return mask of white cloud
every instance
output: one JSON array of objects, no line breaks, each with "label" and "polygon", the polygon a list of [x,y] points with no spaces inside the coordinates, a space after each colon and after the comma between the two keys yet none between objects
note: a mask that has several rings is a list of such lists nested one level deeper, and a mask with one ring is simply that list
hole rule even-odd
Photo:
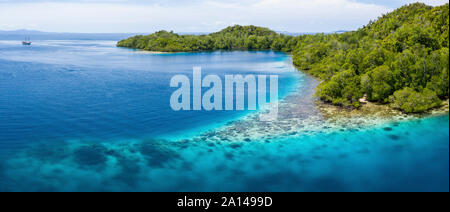
[{"label": "white cloud", "polygon": [[47,31],[84,32],[151,32],[162,29],[174,30],[181,32],[206,32],[218,30],[228,25],[239,24],[251,24],[269,27],[275,30],[297,32],[324,32],[340,30],[349,30],[358,28],[384,13],[391,11],[390,7],[368,3],[360,3],[350,0],[247,0],[237,1],[203,0],[193,4],[169,5],[155,4],[101,3],[72,2],[64,3],[53,2],[33,3],[3,3],[0,7],[0,28],[30,28]]},{"label": "white cloud", "polygon": [[[435,6],[439,6],[450,2],[447,0],[420,0],[420,2],[422,2],[428,5]],[[406,4],[407,3],[414,3],[419,1],[417,0],[400,0]]]}]

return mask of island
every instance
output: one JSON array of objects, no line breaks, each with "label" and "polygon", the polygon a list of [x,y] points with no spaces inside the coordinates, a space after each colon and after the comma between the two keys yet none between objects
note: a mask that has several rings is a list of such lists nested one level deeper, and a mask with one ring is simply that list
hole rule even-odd
[{"label": "island", "polygon": [[449,96],[449,3],[436,7],[428,6],[422,3],[415,3],[404,6],[373,21],[355,31],[343,32],[327,34],[323,33],[319,34],[293,36],[281,34],[266,28],[254,26],[232,26],[215,33],[204,35],[180,35],[173,32],[161,31],[145,36],[141,35],[132,37],[118,42],[117,46],[160,52],[189,52],[227,50],[265,50],[282,51],[293,55],[293,64],[300,70],[310,74],[321,81],[316,90],[316,96],[324,102],[346,108],[358,109],[366,102],[371,102],[388,106],[406,113],[422,113],[441,106]]}]

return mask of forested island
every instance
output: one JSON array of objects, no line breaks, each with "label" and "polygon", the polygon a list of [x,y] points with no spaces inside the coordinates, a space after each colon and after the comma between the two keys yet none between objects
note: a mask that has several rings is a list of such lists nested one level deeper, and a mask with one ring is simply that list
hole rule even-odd
[{"label": "forested island", "polygon": [[381,17],[356,31],[340,33],[292,36],[280,34],[266,28],[251,26],[233,26],[216,33],[196,36],[192,35],[179,35],[172,32],[162,31],[146,36],[136,36],[118,42],[117,46],[153,51],[166,52],[187,52],[225,50],[266,50],[283,51],[292,54],[294,63],[299,69],[319,78],[322,82],[317,88],[316,96],[326,102],[340,106],[357,108],[361,106],[361,99],[389,105],[406,113],[420,113],[441,106],[443,100],[448,99],[449,93],[449,4],[437,7],[433,7],[420,3],[414,3],[402,7]]}]

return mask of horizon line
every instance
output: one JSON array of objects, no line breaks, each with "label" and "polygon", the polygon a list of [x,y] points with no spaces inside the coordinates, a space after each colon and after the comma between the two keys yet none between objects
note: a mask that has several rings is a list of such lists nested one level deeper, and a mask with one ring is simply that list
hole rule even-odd
[{"label": "horizon line", "polygon": [[[177,32],[173,30],[167,30],[163,29],[152,32],[66,32],[44,31],[33,29],[24,29],[8,30],[4,30],[0,29],[0,32],[14,33],[15,32],[19,33],[20,32],[40,33],[57,34],[151,34],[155,33],[159,31],[166,31],[171,32],[171,31],[177,34],[186,35],[190,35],[190,34],[194,35],[205,34],[205,35],[218,32],[221,31],[205,32]],[[275,32],[281,34],[287,34],[285,33],[294,34],[308,34],[333,33],[344,32],[355,31],[353,30],[342,30],[323,32],[298,32],[284,31],[280,31],[272,30]]]}]

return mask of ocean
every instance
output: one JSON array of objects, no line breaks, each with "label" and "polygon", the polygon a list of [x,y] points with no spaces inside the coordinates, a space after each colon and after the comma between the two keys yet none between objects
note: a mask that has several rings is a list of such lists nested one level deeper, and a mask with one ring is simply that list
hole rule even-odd
[{"label": "ocean", "polygon": [[[0,191],[445,191],[449,191],[449,115],[444,115],[406,121],[381,123],[377,125],[335,129],[323,126],[324,120],[315,108],[312,92],[318,82],[293,67],[290,55],[281,52],[265,51],[246,51],[160,54],[114,47],[121,35],[110,35],[103,39],[98,35],[39,35],[31,46],[22,46],[20,38],[0,36]],[[288,113],[281,109],[278,123],[262,123],[253,117],[260,111],[173,111],[170,106],[170,96],[177,89],[169,87],[171,77],[181,74],[192,77],[192,68],[200,65],[203,75],[213,74],[223,78],[227,74],[279,75],[279,102],[302,99],[300,103],[290,103]],[[317,116],[317,122],[309,122],[312,127],[302,125],[305,131],[291,130],[294,115],[296,123]]]}]

